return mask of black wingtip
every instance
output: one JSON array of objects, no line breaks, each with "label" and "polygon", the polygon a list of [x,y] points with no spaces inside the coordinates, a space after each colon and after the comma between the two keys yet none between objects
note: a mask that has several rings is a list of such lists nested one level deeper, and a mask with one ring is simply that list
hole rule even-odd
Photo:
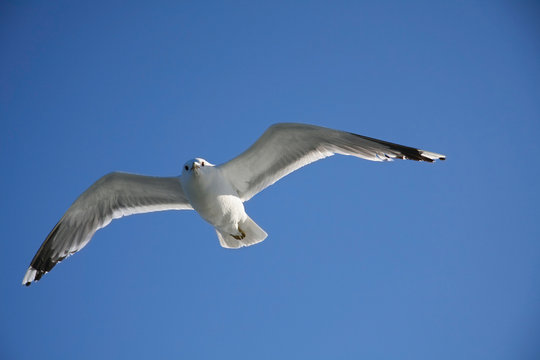
[{"label": "black wingtip", "polygon": [[55,226],[41,246],[38,251],[35,255],[30,264],[30,269],[35,272],[35,273],[27,279],[31,281],[24,282],[24,285],[29,286],[32,282],[39,281],[43,275],[51,271],[56,264],[66,258],[67,255],[60,256],[56,255],[50,245],[50,244],[55,237],[58,231],[62,224],[62,219]]},{"label": "black wingtip", "polygon": [[35,281],[39,281],[44,274],[46,273],[45,271],[37,270],[34,280]]},{"label": "black wingtip", "polygon": [[417,161],[434,162],[434,160],[422,154],[423,150],[418,149],[407,146],[389,142],[353,133],[349,133],[352,135],[371,141],[381,144],[388,147],[390,149],[401,153],[400,155],[396,155],[395,158],[401,159],[405,159]]}]

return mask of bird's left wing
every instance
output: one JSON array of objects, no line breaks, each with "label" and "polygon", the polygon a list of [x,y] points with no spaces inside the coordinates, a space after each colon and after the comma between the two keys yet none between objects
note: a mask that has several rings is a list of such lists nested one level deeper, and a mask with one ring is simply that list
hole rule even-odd
[{"label": "bird's left wing", "polygon": [[259,192],[288,174],[306,165],[323,158],[337,154],[350,155],[373,161],[383,161],[397,158],[432,162],[437,159],[444,160],[446,156],[435,153],[342,131],[307,124],[287,123],[281,123],[272,126],[247,150],[235,158],[219,166],[225,176],[233,184],[242,200],[246,201]]},{"label": "bird's left wing", "polygon": [[184,194],[178,177],[154,177],[131,174],[127,173],[113,172],[102,177],[84,192],[79,197],[71,206],[49,234],[34,257],[23,279],[23,284],[30,285],[34,281],[38,281],[44,274],[48,272],[59,262],[83,248],[90,240],[97,230],[106,226],[114,219],[133,214],[167,210],[174,210],[193,209]]}]

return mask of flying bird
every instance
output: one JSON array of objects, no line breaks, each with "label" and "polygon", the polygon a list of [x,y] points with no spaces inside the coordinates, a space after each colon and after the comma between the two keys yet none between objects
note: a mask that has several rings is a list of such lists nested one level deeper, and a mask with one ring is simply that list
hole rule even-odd
[{"label": "flying bird", "polygon": [[281,123],[270,126],[257,141],[243,153],[229,161],[217,166],[200,157],[188,160],[183,166],[181,175],[174,177],[153,177],[120,172],[109,173],[98,180],[79,196],[48,235],[31,262],[22,282],[26,286],[39,279],[59,262],[80,250],[89,242],[96,231],[106,226],[114,219],[133,214],[169,210],[196,210],[200,216],[214,227],[221,247],[234,249],[259,243],[267,237],[267,233],[247,215],[243,204],[264,189],[290,173],[308,164],[335,154],[350,155],[372,161],[385,161],[397,158],[431,162],[435,160],[445,160],[445,155],[401,145],[347,132],[307,124]]}]

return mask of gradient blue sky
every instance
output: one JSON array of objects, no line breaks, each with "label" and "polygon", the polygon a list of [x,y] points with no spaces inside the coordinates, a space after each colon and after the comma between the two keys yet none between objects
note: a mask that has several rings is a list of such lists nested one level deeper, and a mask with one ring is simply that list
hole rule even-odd
[{"label": "gradient blue sky", "polygon": [[[2,164],[0,354],[1,359],[173,359],[537,359],[540,355],[540,239],[539,224],[540,8],[534,1],[341,1],[231,2],[3,1],[0,7],[0,155]],[[197,155],[219,164],[245,150],[272,122],[310,122],[447,154],[449,160],[432,164],[410,162],[374,163],[344,156],[323,160],[285,178],[246,203],[247,212],[270,235],[262,244],[235,252],[220,248],[214,230],[193,212],[154,213],[119,219],[98,233],[84,250],[63,262],[29,289],[20,284],[27,266],[49,231],[79,194],[103,174],[115,170],[162,176],[180,174],[182,162]]]}]

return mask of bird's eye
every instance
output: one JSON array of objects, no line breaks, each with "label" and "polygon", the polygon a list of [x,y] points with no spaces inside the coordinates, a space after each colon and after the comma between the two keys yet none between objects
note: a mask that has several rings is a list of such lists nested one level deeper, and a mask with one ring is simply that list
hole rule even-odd
[{"label": "bird's eye", "polygon": [[186,171],[190,169],[189,168],[186,164],[185,167],[184,167]]},{"label": "bird's eye", "polygon": [[205,166],[204,160],[201,164],[201,166]]}]

